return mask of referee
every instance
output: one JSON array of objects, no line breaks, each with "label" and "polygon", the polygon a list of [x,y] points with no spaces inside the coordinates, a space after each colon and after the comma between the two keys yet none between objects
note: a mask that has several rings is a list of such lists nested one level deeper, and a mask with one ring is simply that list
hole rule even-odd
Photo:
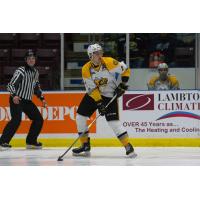
[{"label": "referee", "polygon": [[9,100],[10,106],[11,119],[5,127],[3,131],[2,135],[0,139],[0,149],[5,150],[11,148],[9,144],[11,140],[18,128],[21,122],[22,111],[29,117],[32,122],[29,132],[26,138],[26,149],[42,149],[42,143],[36,141],[39,135],[43,125],[43,119],[39,111],[36,106],[32,101],[32,97],[34,93],[42,102],[44,108],[46,106],[46,102],[43,96],[40,88],[39,79],[39,75],[38,71],[35,67],[36,60],[36,56],[32,50],[28,50],[25,56],[25,60],[26,64],[20,67],[15,71],[11,80],[8,84],[7,88],[11,95]]}]

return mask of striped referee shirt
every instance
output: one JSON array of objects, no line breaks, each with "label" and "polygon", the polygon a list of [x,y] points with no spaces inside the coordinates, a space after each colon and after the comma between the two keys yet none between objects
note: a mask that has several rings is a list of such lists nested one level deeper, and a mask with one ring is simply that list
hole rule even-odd
[{"label": "striped referee shirt", "polygon": [[26,66],[22,66],[20,67],[15,71],[11,80],[8,84],[7,86],[7,90],[11,93],[11,96],[18,96],[22,99],[27,100],[32,100],[32,98],[33,94],[34,94],[43,101],[44,98],[42,94],[42,91],[40,87],[39,80],[39,74],[38,70],[34,67],[29,67],[27,64]]}]

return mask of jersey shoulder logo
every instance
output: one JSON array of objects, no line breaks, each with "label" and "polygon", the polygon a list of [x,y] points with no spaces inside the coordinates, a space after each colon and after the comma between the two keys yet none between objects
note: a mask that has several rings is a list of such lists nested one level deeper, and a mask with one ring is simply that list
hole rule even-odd
[{"label": "jersey shoulder logo", "polygon": [[118,65],[119,62],[117,60],[113,59],[113,63],[114,65]]}]

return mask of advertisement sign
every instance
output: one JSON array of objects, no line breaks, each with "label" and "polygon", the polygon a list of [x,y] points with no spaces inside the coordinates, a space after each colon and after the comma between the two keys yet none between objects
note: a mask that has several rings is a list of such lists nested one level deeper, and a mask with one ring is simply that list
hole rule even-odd
[{"label": "advertisement sign", "polygon": [[195,137],[200,136],[200,95],[199,91],[191,90],[184,90],[182,91],[152,91],[130,92],[126,93],[121,100],[122,100],[122,104],[121,119],[123,126],[135,137]]},{"label": "advertisement sign", "polygon": [[[43,108],[40,100],[35,97],[33,98],[33,102],[36,104],[42,115],[44,120],[44,124],[42,129],[42,133],[54,134],[59,133],[77,133],[76,123],[75,118],[76,120],[76,112],[79,104],[81,100],[85,93],[78,93],[62,92],[58,93],[52,92],[53,93],[47,92],[44,95],[48,105],[47,108]],[[11,118],[10,114],[9,101],[9,93],[1,93],[0,96],[0,133],[2,133],[3,129],[10,119]],[[27,133],[30,127],[31,122],[23,112],[22,117],[22,121],[17,133]],[[90,130],[91,134],[96,132],[96,125],[94,125]],[[92,122],[92,120],[97,116],[95,112],[92,117],[88,120],[88,124]]]},{"label": "advertisement sign", "polygon": [[[119,103],[120,119],[122,125],[128,132],[131,138],[195,138],[200,137],[200,93],[196,90],[180,90],[178,91],[128,91],[123,97],[118,99]],[[49,134],[56,137],[56,135],[66,133],[70,136],[70,133],[77,133],[76,123],[75,119],[78,106],[84,94],[83,92],[75,93],[77,92],[46,92],[44,94],[48,104],[47,108],[43,108],[41,102],[35,97],[33,99],[41,113],[44,119],[44,124],[42,132],[45,135]],[[116,136],[108,125],[104,117],[99,117],[96,123],[90,128],[90,133],[97,133],[94,138],[116,138]],[[0,133],[2,133],[3,129],[8,121],[10,120],[9,95],[8,93],[0,93]],[[22,117],[22,122],[20,127],[17,131],[17,133],[27,133],[31,123],[29,119],[23,114]],[[95,112],[92,117],[88,121],[89,125],[96,116]]]}]

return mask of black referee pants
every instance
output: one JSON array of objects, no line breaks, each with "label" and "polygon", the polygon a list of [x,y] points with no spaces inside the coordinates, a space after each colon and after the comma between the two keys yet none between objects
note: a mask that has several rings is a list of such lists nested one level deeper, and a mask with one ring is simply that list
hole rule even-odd
[{"label": "black referee pants", "polygon": [[33,144],[37,142],[37,138],[39,135],[43,125],[43,119],[39,111],[36,106],[32,101],[26,100],[21,100],[19,104],[14,104],[14,103],[11,96],[9,101],[10,103],[10,107],[11,119],[5,127],[3,131],[2,135],[0,139],[0,143],[9,143],[16,132],[21,122],[22,112],[24,112],[29,118],[32,122],[29,132],[26,139],[26,143],[31,144]]}]

